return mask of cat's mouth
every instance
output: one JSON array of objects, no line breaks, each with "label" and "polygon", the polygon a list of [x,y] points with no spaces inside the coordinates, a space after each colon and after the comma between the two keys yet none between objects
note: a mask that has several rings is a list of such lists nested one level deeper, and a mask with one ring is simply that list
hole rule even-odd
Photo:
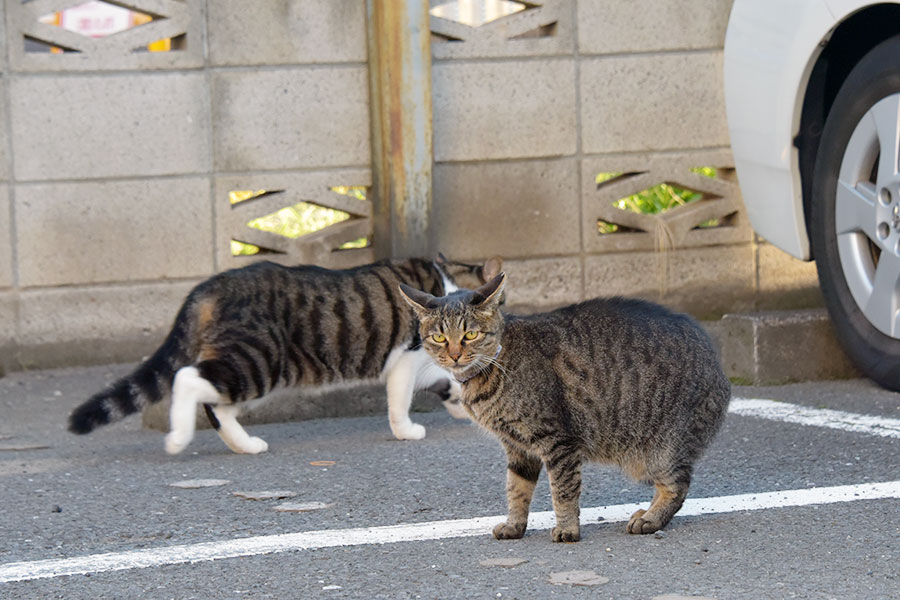
[{"label": "cat's mouth", "polygon": [[447,367],[450,372],[459,378],[463,376],[473,374],[477,369],[477,359],[471,359],[466,362],[451,362]]}]

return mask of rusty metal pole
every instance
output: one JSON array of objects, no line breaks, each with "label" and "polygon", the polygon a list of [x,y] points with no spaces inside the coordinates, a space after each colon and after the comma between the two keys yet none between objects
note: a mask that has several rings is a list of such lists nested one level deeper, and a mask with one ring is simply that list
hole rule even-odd
[{"label": "rusty metal pole", "polygon": [[367,0],[369,71],[372,136],[374,200],[374,245],[377,257],[431,256],[433,251],[430,227],[433,157],[429,0]]}]

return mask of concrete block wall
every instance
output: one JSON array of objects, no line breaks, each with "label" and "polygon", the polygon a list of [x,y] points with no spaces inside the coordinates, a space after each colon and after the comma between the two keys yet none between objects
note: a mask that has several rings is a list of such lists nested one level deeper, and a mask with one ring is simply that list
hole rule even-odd
[{"label": "concrete block wall", "polygon": [[[0,83],[0,370],[133,360],[151,351],[168,329],[183,298],[194,284],[216,272],[243,263],[229,252],[231,239],[241,239],[248,220],[307,199],[338,207],[350,202],[328,190],[334,186],[367,185],[371,183],[365,9],[359,0],[275,0],[259,5],[238,1],[125,0],[116,4],[167,18],[98,40],[39,22],[40,17],[71,5],[64,0],[34,3],[6,0],[1,6],[5,45]],[[279,190],[265,202],[242,202],[242,220],[232,219],[229,190]],[[284,243],[279,259],[289,263],[310,254],[300,242]],[[164,37],[178,38],[170,52],[138,52],[133,49]],[[78,52],[36,52],[25,43],[25,37]],[[366,206],[349,207],[359,219],[350,233],[366,235]],[[316,257],[327,265],[332,257],[319,240]],[[353,259],[364,263],[372,254],[356,250]]]},{"label": "concrete block wall", "polygon": [[[151,351],[166,332],[184,295],[198,282],[216,272],[255,260],[230,254],[231,239],[252,242],[274,251],[265,257],[287,263],[310,262],[339,267],[373,260],[371,249],[336,252],[341,243],[372,234],[372,205],[334,192],[336,187],[372,185],[365,3],[360,0],[117,0],[115,4],[166,17],[114,36],[94,40],[38,21],[44,14],[68,7],[66,0],[0,2],[0,41],[4,48],[0,86],[0,370],[133,360]],[[805,306],[818,302],[813,266],[795,261],[753,236],[745,220],[731,166],[722,95],[722,45],[731,2],[714,0],[533,0],[525,10],[474,29],[446,19],[432,18],[435,246],[453,258],[479,260],[494,254],[504,256],[511,281],[510,305],[533,311],[603,294],[637,294],[706,316],[741,309]],[[314,237],[292,241],[248,228],[246,222],[303,200],[348,211],[355,219]],[[665,180],[706,193],[703,203],[654,218],[617,211],[610,202]],[[160,38],[174,38],[172,52],[134,51]],[[689,171],[694,166],[717,166],[720,175],[712,181]],[[231,205],[229,191],[260,192],[260,197]],[[597,220],[618,223],[627,232],[600,235]],[[627,175],[598,186],[596,174],[616,171]],[[68,51],[38,53],[27,39]],[[715,217],[728,226],[697,229],[697,225]],[[668,242],[664,254],[655,251],[662,238]]]},{"label": "concrete block wall", "polygon": [[[747,223],[734,175],[725,116],[722,77],[722,48],[732,2],[715,0],[649,0],[640,2],[599,0],[544,0],[521,12],[474,28],[444,19],[432,19],[435,153],[434,208],[439,248],[450,256],[477,258],[497,254],[505,257],[510,277],[509,304],[530,311],[598,295],[623,294],[647,297],[711,319],[729,311],[816,305],[819,301],[814,266],[796,261],[755,237]],[[704,201],[656,216],[627,213],[611,205],[617,200],[664,182],[705,193]],[[624,227],[626,232],[599,234],[598,219]],[[690,171],[700,166],[717,167],[715,180]],[[621,178],[597,185],[598,173],[626,173]],[[697,226],[714,218],[724,226],[705,229]]]}]

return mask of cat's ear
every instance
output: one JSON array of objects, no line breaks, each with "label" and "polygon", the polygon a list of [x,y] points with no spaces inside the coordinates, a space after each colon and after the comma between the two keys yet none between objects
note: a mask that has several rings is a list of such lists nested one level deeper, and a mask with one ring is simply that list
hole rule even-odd
[{"label": "cat's ear", "polygon": [[485,282],[489,282],[501,273],[503,261],[501,257],[497,256],[494,256],[486,260],[482,268],[482,280]]},{"label": "cat's ear", "polygon": [[500,302],[505,284],[506,278],[505,273],[501,272],[489,281],[475,290],[470,304],[480,309],[487,309],[496,308]]},{"label": "cat's ear", "polygon": [[425,292],[415,289],[404,284],[399,284],[400,293],[406,303],[419,315],[426,313],[434,306],[435,297]]}]

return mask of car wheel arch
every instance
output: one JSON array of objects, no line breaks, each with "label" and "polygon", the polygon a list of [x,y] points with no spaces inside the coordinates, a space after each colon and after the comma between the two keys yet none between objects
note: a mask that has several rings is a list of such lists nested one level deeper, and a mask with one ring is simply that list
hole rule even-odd
[{"label": "car wheel arch", "polygon": [[816,58],[804,91],[799,127],[794,143],[798,150],[798,165],[801,187],[805,225],[809,232],[812,197],[813,173],[820,140],[824,125],[837,94],[850,72],[863,56],[880,43],[900,33],[900,4],[881,4],[862,9],[849,15],[833,29],[824,42],[824,47]]}]

